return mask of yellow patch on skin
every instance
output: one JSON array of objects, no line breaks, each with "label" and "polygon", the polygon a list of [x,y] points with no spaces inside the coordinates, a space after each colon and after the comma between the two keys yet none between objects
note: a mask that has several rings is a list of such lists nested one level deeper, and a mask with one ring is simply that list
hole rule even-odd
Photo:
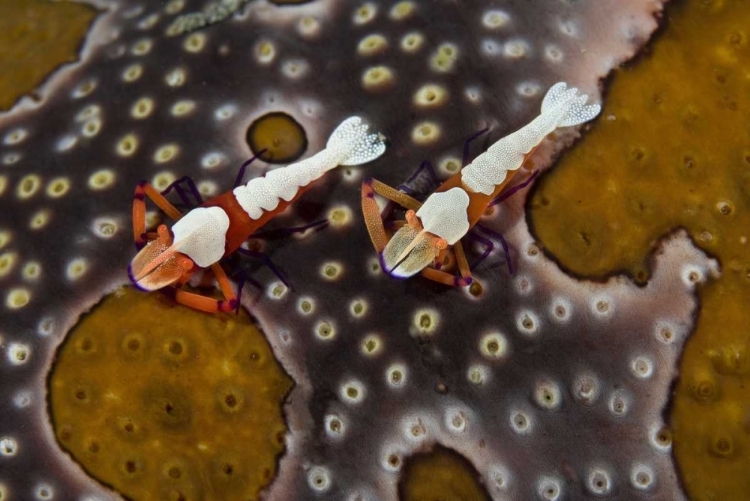
[{"label": "yellow patch on skin", "polygon": [[405,471],[400,482],[399,490],[401,494],[400,499],[407,501],[432,501],[438,499],[442,501],[489,501],[490,498],[479,481],[477,473],[468,461],[454,452],[444,448],[440,448],[434,452],[418,454],[409,458],[404,466]]},{"label": "yellow patch on skin", "polygon": [[158,294],[144,294],[127,288],[107,298],[78,324],[59,349],[49,382],[50,408],[55,434],[60,445],[92,476],[132,500],[196,499],[197,492],[204,499],[257,499],[259,493],[275,476],[278,456],[283,452],[285,428],[281,406],[292,382],[280,368],[263,336],[252,324],[248,316],[207,315],[174,304]]},{"label": "yellow patch on skin", "polygon": [[750,6],[745,2],[705,2],[691,0],[666,7],[670,22],[648,56],[614,78],[601,115],[579,146],[566,155],[557,168],[543,178],[531,201],[533,227],[546,249],[568,269],[577,274],[599,276],[625,269],[641,282],[649,279],[648,257],[654,241],[678,225],[686,227],[697,245],[722,262],[722,277],[699,290],[701,309],[696,330],[685,347],[671,418],[676,458],[690,499],[743,499],[748,487],[746,470],[750,460],[750,407],[747,403],[750,384],[750,312],[746,306],[750,301],[750,122],[750,102],[747,91],[747,69],[750,65]]}]

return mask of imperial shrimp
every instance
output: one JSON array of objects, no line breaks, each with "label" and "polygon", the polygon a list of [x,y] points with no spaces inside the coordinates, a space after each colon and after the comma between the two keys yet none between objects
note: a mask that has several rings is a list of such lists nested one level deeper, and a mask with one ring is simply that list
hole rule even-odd
[{"label": "imperial shrimp", "polygon": [[[141,290],[152,291],[167,287],[172,288],[177,302],[204,312],[231,311],[237,308],[239,302],[228,277],[220,263],[222,259],[239,250],[242,244],[269,221],[297,200],[319,178],[328,171],[340,165],[352,166],[367,163],[381,156],[386,149],[381,134],[367,134],[368,126],[362,123],[360,117],[350,117],[341,123],[332,134],[323,150],[305,160],[274,170],[243,185],[239,185],[244,169],[251,160],[243,164],[234,189],[210,199],[183,215],[165,196],[144,180],[136,186],[132,211],[134,240],[139,251],[130,264],[128,271],[131,281]],[[225,299],[219,300],[182,289],[194,274],[203,269],[211,270]],[[170,229],[164,224],[158,226],[156,232],[146,232],[146,197],[150,198],[165,214],[176,221]],[[197,190],[191,185],[192,192],[196,194]]]},{"label": "imperial shrimp", "polygon": [[[506,191],[507,186],[525,160],[529,158],[542,140],[557,128],[577,125],[588,121],[597,116],[601,108],[599,104],[587,105],[588,96],[560,81],[549,89],[542,102],[540,115],[526,126],[496,142],[472,162],[442,184],[422,203],[404,192],[371,178],[364,180],[361,191],[362,209],[366,226],[375,249],[378,253],[383,271],[393,277],[403,279],[420,273],[426,278],[446,285],[463,287],[472,284],[471,270],[460,240],[475,226],[488,207],[503,200],[507,195],[529,183],[531,179],[519,186]],[[393,223],[400,228],[389,238],[385,229],[380,209],[375,199],[376,194],[407,209],[404,220]],[[451,246],[460,274],[454,275],[440,269]],[[506,243],[501,239],[510,266]],[[484,258],[492,248],[490,243]]]}]

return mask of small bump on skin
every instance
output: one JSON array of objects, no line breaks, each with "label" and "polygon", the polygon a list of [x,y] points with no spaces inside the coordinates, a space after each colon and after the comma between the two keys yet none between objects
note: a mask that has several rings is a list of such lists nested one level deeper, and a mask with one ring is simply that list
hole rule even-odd
[{"label": "small bump on skin", "polygon": [[411,18],[414,14],[417,8],[414,2],[410,1],[402,1],[397,3],[393,6],[389,12],[389,18],[394,21],[403,21]]},{"label": "small bump on skin", "polygon": [[654,334],[657,340],[666,345],[670,345],[674,343],[677,337],[675,328],[671,325],[665,322],[657,322],[657,323],[654,329]]},{"label": "small bump on skin", "polygon": [[338,205],[340,206],[335,206],[330,209],[327,215],[327,219],[332,227],[338,228],[350,226],[354,220],[354,217],[350,208],[344,205]]},{"label": "small bump on skin", "polygon": [[616,417],[621,417],[626,415],[629,410],[630,406],[629,399],[623,392],[619,391],[614,391],[611,395],[608,402],[608,408],[611,414]]},{"label": "small bump on skin", "polygon": [[267,297],[273,300],[279,300],[286,296],[288,289],[282,282],[277,281],[270,284],[267,290]]},{"label": "small bump on skin", "polygon": [[388,41],[382,34],[373,34],[367,36],[360,41],[357,48],[358,54],[365,57],[370,57],[384,53],[388,48]]},{"label": "small bump on skin", "polygon": [[210,198],[215,196],[219,194],[219,188],[218,184],[212,181],[201,181],[197,183],[198,192],[205,198]]},{"label": "small bump on skin", "polygon": [[416,125],[412,131],[411,138],[413,143],[418,146],[427,146],[435,144],[441,138],[441,128],[435,123],[426,121]]},{"label": "small bump on skin", "polygon": [[104,239],[108,239],[115,235],[118,230],[118,226],[117,222],[113,219],[107,218],[96,218],[92,223],[90,227],[92,232],[98,237]]},{"label": "small bump on skin", "polygon": [[175,144],[170,144],[159,147],[154,154],[153,159],[155,163],[165,163],[170,161],[176,157],[179,152],[179,147]]},{"label": "small bump on skin", "polygon": [[205,46],[207,41],[207,37],[204,33],[198,32],[190,35],[186,38],[183,44],[183,48],[186,52],[191,53],[197,53],[201,51]]},{"label": "small bump on skin", "polygon": [[59,139],[56,144],[55,149],[59,152],[64,152],[68,151],[72,149],[76,146],[78,141],[78,137],[74,135],[66,135]]},{"label": "small bump on skin", "polygon": [[386,382],[390,388],[396,389],[405,387],[407,379],[408,373],[406,366],[400,363],[394,363],[387,368],[385,375]]},{"label": "small bump on skin", "polygon": [[652,468],[644,464],[637,464],[631,469],[630,478],[630,484],[636,489],[642,491],[648,491],[653,486],[655,479],[655,475]]},{"label": "small bump on skin", "polygon": [[2,249],[10,242],[12,237],[10,232],[5,230],[0,230],[0,249]]},{"label": "small bump on skin", "polygon": [[401,424],[403,436],[407,440],[414,443],[420,443],[427,437],[427,431],[422,422],[418,417],[410,417],[403,420]]},{"label": "small bump on skin", "polygon": [[323,279],[327,281],[334,281],[341,278],[343,274],[343,264],[339,262],[330,261],[323,264],[320,269],[320,274]]},{"label": "small bump on skin", "polygon": [[97,118],[92,118],[83,124],[81,128],[81,134],[85,137],[90,138],[96,136],[100,132],[102,125],[101,119]]},{"label": "small bump on skin", "polygon": [[635,358],[631,361],[630,366],[631,373],[637,378],[644,380],[648,379],[652,376],[654,372],[654,368],[653,363],[649,357],[640,356]]},{"label": "small bump on skin", "polygon": [[170,113],[175,117],[181,118],[186,116],[193,112],[196,108],[196,103],[191,100],[182,100],[175,103],[171,108]]},{"label": "small bump on skin", "polygon": [[324,428],[327,436],[332,439],[337,440],[342,439],[346,432],[346,427],[343,419],[339,415],[333,414],[329,414],[324,417]]},{"label": "small bump on skin", "polygon": [[553,381],[541,381],[536,384],[533,393],[534,400],[539,407],[545,410],[557,410],[562,404],[562,394],[558,385]]},{"label": "small bump on skin", "polygon": [[172,172],[168,171],[161,171],[154,176],[151,183],[157,190],[162,191],[165,189],[176,180],[176,176]]},{"label": "small bump on skin", "polygon": [[479,341],[479,351],[484,358],[488,360],[499,360],[504,358],[508,354],[509,350],[507,337],[498,332],[492,332],[482,336]]},{"label": "small bump on skin", "polygon": [[575,378],[572,384],[571,390],[574,398],[582,404],[590,406],[597,402],[600,392],[600,385],[598,379],[593,374],[584,373]]},{"label": "small bump on skin", "polygon": [[392,451],[386,451],[382,458],[381,465],[386,471],[393,473],[398,473],[401,469],[403,462],[401,455],[399,453]]},{"label": "small bump on skin", "polygon": [[4,154],[2,160],[3,164],[8,166],[16,164],[21,159],[21,155],[19,153],[13,152],[12,153]]},{"label": "small bump on skin", "polygon": [[365,397],[365,387],[361,382],[354,380],[350,380],[343,383],[339,390],[339,396],[344,403],[356,405],[362,402]]},{"label": "small bump on skin", "polygon": [[430,68],[439,73],[446,73],[452,71],[458,58],[459,52],[458,48],[455,44],[449,43],[443,43],[438,47],[436,52],[430,57]]},{"label": "small bump on skin", "polygon": [[6,176],[0,176],[0,197],[4,194],[6,190],[8,185],[8,181]]},{"label": "small bump on skin", "polygon": [[165,75],[164,80],[166,84],[170,87],[179,87],[183,85],[187,80],[187,72],[183,67],[178,67],[171,70]]},{"label": "small bump on skin", "polygon": [[434,333],[438,326],[440,318],[439,313],[433,309],[420,309],[415,312],[410,330],[410,334],[413,336],[426,336],[434,334]]},{"label": "small bump on skin", "polygon": [[112,187],[115,183],[116,177],[115,173],[110,169],[102,169],[92,173],[88,180],[88,185],[91,190],[98,191],[105,190]]},{"label": "small bump on skin", "polygon": [[537,493],[541,501],[557,501],[562,499],[562,489],[560,481],[557,479],[552,477],[544,476],[537,481]]},{"label": "small bump on skin", "polygon": [[88,96],[95,90],[97,86],[97,82],[94,78],[83,82],[80,84],[73,90],[72,95],[73,98],[77,99]]},{"label": "small bump on skin", "polygon": [[311,468],[308,474],[308,484],[312,490],[318,493],[323,493],[328,491],[331,486],[331,479],[329,471],[325,468],[321,466],[316,466]]},{"label": "small bump on skin", "polygon": [[541,91],[541,86],[535,82],[527,82],[529,81],[520,83],[516,88],[516,91],[521,97],[526,98],[533,98],[539,95]]},{"label": "small bump on skin", "polygon": [[395,75],[392,69],[385,66],[375,66],[365,70],[362,75],[361,80],[361,84],[363,89],[370,92],[381,92],[392,88],[395,83]]},{"label": "small bump on skin", "polygon": [[152,98],[144,97],[139,99],[132,105],[130,113],[133,118],[138,119],[143,119],[148,117],[152,112],[154,108],[154,102]]},{"label": "small bump on skin", "polygon": [[667,428],[658,425],[656,426],[652,426],[649,431],[649,442],[656,451],[667,454],[671,452],[672,446],[672,432]]},{"label": "small bump on skin", "polygon": [[369,23],[374,20],[377,14],[378,9],[377,4],[373,3],[365,3],[356,9],[352,18],[353,23],[358,26],[364,25]]},{"label": "small bump on skin", "polygon": [[212,152],[203,156],[201,160],[201,164],[202,168],[210,170],[218,167],[222,165],[226,162],[226,157],[222,153],[218,152]]},{"label": "small bump on skin", "polygon": [[614,307],[611,298],[602,296],[598,297],[594,297],[591,302],[591,310],[595,317],[602,319],[609,318],[613,315],[614,311]]},{"label": "small bump on skin", "polygon": [[528,337],[532,337],[539,333],[540,322],[537,316],[531,311],[525,310],[520,312],[516,317],[516,325],[519,332],[523,335]]},{"label": "small bump on skin", "polygon": [[33,214],[31,219],[29,223],[29,228],[32,230],[38,230],[43,228],[49,223],[50,219],[50,213],[47,209],[43,209]]},{"label": "small bump on skin", "polygon": [[367,357],[374,357],[382,353],[383,349],[383,342],[382,337],[377,334],[369,334],[364,337],[362,341],[360,350],[363,355]]},{"label": "small bump on skin", "polygon": [[465,415],[462,411],[455,409],[449,409],[445,414],[444,423],[447,429],[453,433],[462,433],[466,430],[467,424],[467,420]]},{"label": "small bump on skin", "polygon": [[704,277],[701,271],[697,268],[693,266],[686,266],[682,268],[681,274],[682,280],[685,285],[691,289],[695,287],[695,285],[702,283],[704,281]]},{"label": "small bump on skin", "polygon": [[330,322],[326,321],[319,321],[314,328],[315,336],[319,339],[323,341],[329,341],[335,338],[336,334],[336,330]]},{"label": "small bump on skin", "polygon": [[12,270],[17,260],[18,256],[15,252],[4,252],[0,257],[0,278],[7,276]]},{"label": "small bump on skin", "polygon": [[477,87],[467,87],[464,93],[467,100],[472,104],[476,105],[482,102],[482,95],[481,90]]},{"label": "small bump on skin", "polygon": [[275,59],[277,52],[275,45],[271,41],[267,40],[261,40],[255,45],[254,50],[254,55],[255,59],[259,64],[263,65],[267,65],[271,63]]},{"label": "small bump on skin", "polygon": [[41,265],[35,261],[27,262],[22,269],[22,275],[24,280],[32,282],[36,281],[40,277],[41,273]]},{"label": "small bump on skin", "polygon": [[314,39],[318,37],[321,31],[321,25],[319,21],[315,18],[311,16],[303,16],[299,21],[297,25],[297,32],[303,37],[309,39]]},{"label": "small bump on skin", "polygon": [[164,9],[165,13],[170,15],[174,15],[178,13],[183,9],[185,4],[185,0],[172,0],[166,5]]},{"label": "small bump on skin", "polygon": [[506,42],[503,48],[503,53],[506,58],[513,60],[518,60],[522,58],[530,56],[530,47],[527,42],[517,39]]},{"label": "small bump on skin", "polygon": [[595,468],[590,471],[587,477],[587,487],[590,492],[596,495],[606,495],[610,493],[612,485],[612,481],[609,473],[604,470],[599,468]]},{"label": "small bump on skin", "polygon": [[42,182],[41,177],[35,174],[30,174],[23,177],[19,182],[16,188],[16,195],[21,200],[26,200],[34,196],[40,189]]},{"label": "small bump on skin", "polygon": [[130,51],[132,55],[137,56],[142,56],[147,54],[151,51],[153,44],[152,40],[146,38],[138,41],[132,46]]},{"label": "small bump on skin", "polygon": [[83,258],[76,258],[69,262],[66,269],[66,277],[71,281],[75,281],[81,278],[86,273],[88,269],[88,265],[87,261]]},{"label": "small bump on skin", "polygon": [[499,10],[487,10],[482,17],[482,24],[486,29],[495,30],[499,29],[505,26],[509,23],[510,19],[509,15],[503,11]]},{"label": "small bump on skin", "polygon": [[413,101],[416,106],[422,108],[429,108],[438,107],[445,104],[448,100],[448,90],[441,86],[433,84],[427,84],[418,89],[414,96]]},{"label": "small bump on skin", "polygon": [[18,443],[13,437],[5,436],[0,439],[0,456],[8,457],[12,457],[16,455],[18,451]]},{"label": "small bump on skin", "polygon": [[286,61],[282,63],[281,67],[281,71],[284,76],[290,79],[295,80],[299,79],[303,77],[308,74],[310,67],[309,63],[307,61],[300,59],[296,59],[294,60]]},{"label": "small bump on skin", "polygon": [[443,158],[438,164],[438,169],[437,167],[438,174],[443,176],[447,178],[455,174],[460,170],[461,166],[461,159],[452,156]]},{"label": "small bump on skin", "polygon": [[304,296],[299,299],[297,303],[297,308],[298,312],[304,315],[309,315],[315,312],[315,301],[310,297]]},{"label": "small bump on skin", "polygon": [[408,54],[413,54],[418,52],[424,44],[424,37],[421,33],[417,32],[410,32],[403,36],[399,44],[402,51]]},{"label": "small bump on skin", "polygon": [[84,122],[90,119],[100,116],[101,112],[101,107],[95,104],[91,104],[83,108],[75,117],[75,121],[80,122]]},{"label": "small bump on skin", "polygon": [[30,357],[30,349],[27,345],[20,343],[11,343],[8,348],[7,355],[8,360],[11,365],[17,366],[25,364],[29,361]]},{"label": "small bump on skin", "polygon": [[49,500],[53,499],[54,495],[54,490],[47,484],[39,484],[35,489],[35,498],[40,501]]},{"label": "small bump on skin", "polygon": [[557,323],[564,324],[568,322],[572,315],[572,303],[566,299],[558,298],[553,300],[550,307],[549,314],[550,318]]},{"label": "small bump on skin", "polygon": [[525,435],[529,434],[532,430],[532,421],[530,416],[525,412],[518,410],[510,411],[509,422],[512,430],[517,434],[521,435]]},{"label": "small bump on skin", "polygon": [[135,134],[128,134],[120,139],[116,146],[116,153],[121,156],[126,157],[130,157],[137,151],[139,143],[138,138]]},{"label": "small bump on skin", "polygon": [[234,116],[237,112],[237,107],[232,104],[228,104],[220,107],[215,111],[215,118],[220,121],[226,120]]},{"label": "small bump on skin", "polygon": [[155,13],[146,17],[139,21],[137,25],[138,29],[143,30],[148,30],[154,27],[158,22],[160,18],[160,14]]},{"label": "small bump on skin", "polygon": [[368,309],[368,304],[365,300],[361,299],[355,299],[350,303],[349,308],[350,313],[352,317],[357,318],[362,318],[367,313]]},{"label": "small bump on skin", "polygon": [[6,145],[16,145],[24,141],[28,137],[28,133],[25,129],[21,128],[16,129],[12,130],[5,135],[2,142]]},{"label": "small bump on skin", "polygon": [[558,63],[562,62],[564,58],[564,54],[558,46],[550,44],[546,46],[544,50],[545,58],[549,61],[554,63]]},{"label": "small bump on skin", "polygon": [[47,196],[51,198],[58,198],[62,197],[67,194],[70,189],[70,182],[68,178],[63,177],[59,177],[50,181],[47,186],[46,191]]},{"label": "small bump on skin", "polygon": [[17,409],[24,409],[30,406],[32,402],[32,395],[30,391],[22,390],[16,392],[13,398],[13,402]]},{"label": "small bump on skin", "polygon": [[479,386],[483,385],[489,381],[491,373],[488,367],[481,365],[477,364],[473,364],[468,368],[466,376],[468,381],[475,385]]}]

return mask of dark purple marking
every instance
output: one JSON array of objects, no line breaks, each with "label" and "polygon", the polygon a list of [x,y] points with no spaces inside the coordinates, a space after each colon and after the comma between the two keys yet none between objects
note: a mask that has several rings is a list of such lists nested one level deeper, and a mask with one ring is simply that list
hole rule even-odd
[{"label": "dark purple marking", "polygon": [[469,232],[468,235],[469,238],[482,244],[485,248],[482,254],[475,262],[470,265],[470,269],[473,270],[481,264],[489,255],[494,249],[494,244],[488,239],[479,235],[474,232]]},{"label": "dark purple marking", "polygon": [[465,140],[463,149],[462,162],[462,168],[466,166],[468,163],[470,153],[469,150],[471,142],[479,137],[489,131],[489,127],[486,127],[471,136]]},{"label": "dark purple marking", "polygon": [[[199,192],[193,179],[189,176],[183,176],[172,183],[164,190],[160,193],[165,197],[173,190],[175,190],[182,201],[186,208],[192,208],[203,203],[203,199]],[[187,194],[180,184],[186,184],[196,203],[190,201]]]},{"label": "dark purple marking", "polygon": [[490,229],[480,224],[478,224],[474,227],[482,231],[489,236],[499,241],[503,248],[508,269],[511,276],[515,275],[510,255],[509,247],[505,239],[501,234]]},{"label": "dark purple marking", "polygon": [[523,182],[515,186],[508,190],[503,192],[488,205],[488,207],[492,207],[502,202],[507,199],[514,194],[527,186],[534,180],[540,171],[536,170]]},{"label": "dark purple marking", "polygon": [[257,153],[249,159],[244,162],[243,163],[240,168],[234,184],[233,188],[240,186],[244,177],[246,169],[252,162],[258,158],[268,150],[264,149]]},{"label": "dark purple marking", "polygon": [[437,188],[441,183],[437,177],[432,164],[427,160],[423,160],[418,168],[404,183],[400,184],[397,188],[398,190],[403,191],[410,195],[414,193],[414,190],[408,187],[407,185],[416,179],[423,170],[427,171],[430,177],[432,182]]},{"label": "dark purple marking", "polygon": [[258,251],[254,251],[240,247],[236,251],[244,255],[262,260],[268,267],[279,279],[285,286],[291,290],[293,290],[293,288],[270,258],[269,256],[263,253]]}]

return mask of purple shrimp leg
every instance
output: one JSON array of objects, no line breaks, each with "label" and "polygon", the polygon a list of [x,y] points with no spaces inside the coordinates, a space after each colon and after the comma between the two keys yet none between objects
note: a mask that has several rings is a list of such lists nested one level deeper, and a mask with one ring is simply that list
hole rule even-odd
[{"label": "purple shrimp leg", "polygon": [[517,192],[523,189],[531,183],[536,177],[540,171],[536,170],[523,182],[515,186],[508,190],[503,192],[488,205],[488,207],[492,207],[504,201]]},{"label": "purple shrimp leg", "polygon": [[470,269],[473,270],[481,264],[489,255],[494,249],[494,244],[488,239],[479,235],[474,232],[470,232],[467,236],[471,239],[478,242],[485,247],[485,248],[482,254],[475,262],[471,264]]},{"label": "purple shrimp leg", "polygon": [[465,140],[463,148],[462,164],[462,168],[468,164],[470,152],[469,151],[471,142],[479,137],[489,131],[489,126],[479,131],[471,136]]},{"label": "purple shrimp leg", "polygon": [[[193,179],[188,176],[183,177],[178,179],[165,188],[161,193],[163,196],[167,196],[173,189],[176,192],[186,208],[191,208],[204,202],[198,190]],[[192,203],[189,199],[187,194],[181,185],[184,182],[197,203]]]},{"label": "purple shrimp leg", "polygon": [[233,189],[241,185],[247,168],[252,162],[258,158],[267,151],[267,149],[263,149],[248,160],[243,163],[240,168],[234,184]]},{"label": "purple shrimp leg", "polygon": [[279,279],[285,286],[291,290],[294,290],[289,283],[277,267],[272,261],[269,256],[261,252],[247,249],[241,247],[236,250],[243,255],[251,257],[262,260],[266,265]]},{"label": "purple shrimp leg", "polygon": [[428,160],[423,160],[418,169],[403,183],[396,188],[412,196],[415,191],[408,187],[408,184],[415,180],[423,170],[427,171],[430,177],[431,182],[432,182],[436,188],[440,183],[440,181],[437,177],[434,169],[431,164]]},{"label": "purple shrimp leg", "polygon": [[511,260],[509,246],[504,238],[501,234],[486,227],[480,224],[478,224],[474,227],[481,230],[486,234],[491,237],[500,242],[503,249],[508,270],[511,276],[515,274]]},{"label": "purple shrimp leg", "polygon": [[264,239],[270,239],[268,240],[284,237],[296,233],[302,233],[311,228],[316,228],[317,230],[321,230],[328,226],[329,222],[326,218],[322,220],[316,221],[299,227],[283,228],[278,228],[270,230],[255,232],[257,233],[252,234],[250,238]]}]

